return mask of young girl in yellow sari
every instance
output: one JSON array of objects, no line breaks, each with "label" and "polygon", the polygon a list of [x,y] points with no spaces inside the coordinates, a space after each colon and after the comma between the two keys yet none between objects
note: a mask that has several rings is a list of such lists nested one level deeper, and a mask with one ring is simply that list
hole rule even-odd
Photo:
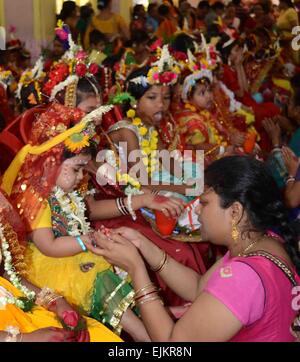
[{"label": "young girl in yellow sari", "polygon": [[[63,297],[53,293],[45,288],[41,290],[29,283],[22,277],[26,275],[23,254],[25,242],[25,229],[18,214],[14,209],[5,196],[0,191],[0,203],[1,207],[0,218],[0,265],[2,265],[2,257],[6,274],[12,283],[0,276],[0,341],[21,342],[62,342],[67,341],[74,342],[78,341],[107,342],[117,342],[122,340],[97,321],[88,318],[84,320]],[[80,331],[75,332],[67,329],[67,323],[74,326],[80,322],[82,326]],[[60,320],[64,321],[65,329],[63,329],[63,325]],[[49,299],[46,298],[47,290]],[[44,294],[44,298],[40,297]]]}]

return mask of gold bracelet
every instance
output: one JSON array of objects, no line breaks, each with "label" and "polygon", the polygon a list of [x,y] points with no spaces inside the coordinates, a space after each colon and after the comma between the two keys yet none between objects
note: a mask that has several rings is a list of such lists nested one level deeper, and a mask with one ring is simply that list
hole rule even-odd
[{"label": "gold bracelet", "polygon": [[137,307],[139,307],[145,304],[158,300],[160,301],[163,306],[163,303],[160,297],[158,295],[156,296],[151,298],[147,298],[137,303]]},{"label": "gold bracelet", "polygon": [[36,300],[36,304],[45,308],[48,309],[49,305],[54,301],[60,298],[63,298],[63,296],[61,296],[55,293],[52,289],[46,287],[41,290],[41,291],[37,296]]},{"label": "gold bracelet", "polygon": [[159,268],[155,270],[153,270],[157,273],[159,273],[164,269],[168,262],[169,258],[167,253],[165,253],[164,256],[164,258]]},{"label": "gold bracelet", "polygon": [[159,291],[160,290],[156,287],[150,288],[149,286],[149,290],[145,290],[144,293],[139,293],[135,295],[135,301],[136,301],[147,295],[155,293],[158,293]]},{"label": "gold bracelet", "polygon": [[150,287],[155,287],[154,282],[153,284],[152,282],[148,284],[142,288],[136,291],[135,296],[136,294],[136,296],[144,291]]},{"label": "gold bracelet", "polygon": [[161,271],[161,269],[165,262],[166,258],[167,255],[165,251],[164,250],[162,259],[157,267],[152,268],[150,269],[154,272],[158,272],[160,269]]}]

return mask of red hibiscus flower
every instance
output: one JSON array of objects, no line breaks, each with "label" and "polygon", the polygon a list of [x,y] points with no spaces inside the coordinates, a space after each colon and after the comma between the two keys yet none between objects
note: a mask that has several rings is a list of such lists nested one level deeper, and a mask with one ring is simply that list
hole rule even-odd
[{"label": "red hibiscus flower", "polygon": [[160,82],[163,84],[167,84],[172,82],[176,77],[175,73],[170,72],[166,72],[161,75],[160,76]]},{"label": "red hibiscus flower", "polygon": [[87,69],[86,65],[81,63],[79,64],[77,64],[75,69],[76,73],[79,77],[84,77],[86,75]]},{"label": "red hibiscus flower", "polygon": [[99,67],[96,63],[92,63],[89,67],[89,72],[94,75],[96,75],[98,73],[99,69]]}]

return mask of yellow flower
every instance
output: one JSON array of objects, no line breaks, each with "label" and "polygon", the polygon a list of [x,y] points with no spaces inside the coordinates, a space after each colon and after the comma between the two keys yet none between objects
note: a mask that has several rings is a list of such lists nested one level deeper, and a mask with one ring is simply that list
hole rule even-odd
[{"label": "yellow flower", "polygon": [[139,132],[141,136],[145,136],[147,134],[148,130],[146,127],[140,127],[139,130]]},{"label": "yellow flower", "polygon": [[145,140],[144,141],[143,139],[142,144],[143,149],[144,147],[148,148],[150,145],[149,141]]},{"label": "yellow flower", "polygon": [[149,147],[145,147],[144,149],[143,147],[143,152],[147,155],[151,153],[151,149]]},{"label": "yellow flower", "polygon": [[84,135],[79,133],[80,134],[75,134],[65,140],[65,144],[68,149],[72,152],[82,149],[89,146],[89,137],[88,135]]},{"label": "yellow flower", "polygon": [[134,118],[136,113],[133,109],[130,109],[127,113],[127,117],[130,118]]},{"label": "yellow flower", "polygon": [[141,125],[142,122],[140,118],[134,118],[132,123],[134,126],[138,126]]},{"label": "yellow flower", "polygon": [[156,137],[157,139],[158,135],[158,132],[155,130],[153,130],[152,133],[152,137]]}]

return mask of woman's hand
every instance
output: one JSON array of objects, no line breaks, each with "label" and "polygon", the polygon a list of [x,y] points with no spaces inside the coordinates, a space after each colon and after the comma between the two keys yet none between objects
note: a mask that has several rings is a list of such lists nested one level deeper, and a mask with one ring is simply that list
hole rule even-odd
[{"label": "woman's hand", "polygon": [[94,232],[94,240],[97,246],[87,245],[88,249],[95,254],[103,257],[111,264],[117,266],[126,271],[132,276],[138,268],[144,265],[142,258],[134,244],[119,234],[115,231],[111,231],[108,236],[106,236],[100,232]]},{"label": "woman's hand", "polygon": [[72,331],[68,331],[63,329],[51,327],[47,328],[40,329],[30,333],[23,334],[22,342],[77,342],[77,340],[74,332]]},{"label": "woman's hand", "polygon": [[290,148],[289,148],[285,146],[283,147],[282,148],[282,156],[290,176],[296,176],[298,168],[299,168],[299,160],[297,157]]},{"label": "woman's hand", "polygon": [[281,130],[279,124],[272,119],[270,118],[266,118],[263,122],[263,126],[266,131],[271,139],[273,146],[277,146],[280,145],[281,141]]},{"label": "woman's hand", "polygon": [[166,217],[178,217],[182,214],[185,205],[182,199],[167,197],[159,195],[147,194],[144,199],[145,201],[145,206],[150,209],[155,210],[162,211]]}]

